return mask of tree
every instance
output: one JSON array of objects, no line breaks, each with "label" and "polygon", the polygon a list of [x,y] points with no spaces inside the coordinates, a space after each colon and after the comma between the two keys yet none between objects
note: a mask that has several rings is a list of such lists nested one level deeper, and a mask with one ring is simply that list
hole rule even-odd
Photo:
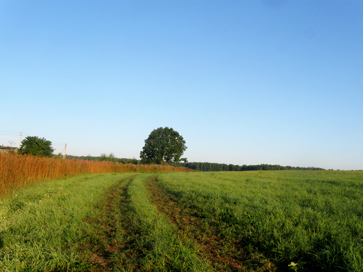
[{"label": "tree", "polygon": [[108,156],[104,153],[103,152],[100,156],[100,159],[98,160],[103,161],[117,162],[117,159],[113,153],[110,153]]},{"label": "tree", "polygon": [[181,157],[186,149],[185,142],[182,136],[176,131],[171,128],[166,127],[164,128],[160,127],[160,128],[153,130],[145,141],[145,145],[140,153],[141,163],[152,163],[161,164],[165,163],[168,164],[172,162],[178,163]]},{"label": "tree", "polygon": [[36,136],[27,136],[21,143],[21,145],[18,151],[18,153],[23,154],[28,154],[40,156],[52,156],[52,154],[54,150],[51,145],[51,141],[47,140],[44,138],[40,138]]}]

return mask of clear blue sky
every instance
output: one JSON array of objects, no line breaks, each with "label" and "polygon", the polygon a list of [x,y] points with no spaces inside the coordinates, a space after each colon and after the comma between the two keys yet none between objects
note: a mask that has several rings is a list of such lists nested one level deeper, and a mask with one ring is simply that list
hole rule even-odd
[{"label": "clear blue sky", "polygon": [[18,135],[44,137],[52,142],[58,154],[68,144],[67,153],[73,155],[98,155],[113,152],[117,157],[138,158],[145,140],[153,129],[168,126],[178,131],[186,139],[187,150],[184,155],[191,161],[243,164],[273,164],[340,169],[363,169],[363,1],[357,0],[290,1],[286,0],[219,0],[81,1],[34,1],[0,0],[0,144],[8,145],[9,141],[18,142]]}]

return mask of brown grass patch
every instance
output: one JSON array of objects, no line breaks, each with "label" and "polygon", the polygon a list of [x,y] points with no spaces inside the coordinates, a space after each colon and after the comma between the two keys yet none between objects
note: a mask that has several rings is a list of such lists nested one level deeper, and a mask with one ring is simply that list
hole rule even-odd
[{"label": "brown grass patch", "polygon": [[80,160],[41,157],[28,155],[21,155],[14,153],[4,153],[0,155],[0,196],[8,193],[14,189],[26,186],[30,184],[50,179],[55,179],[73,176],[73,175],[89,173],[108,173],[151,172],[189,171],[189,169],[178,167],[174,167],[166,165],[147,165],[121,164],[109,162],[104,162]]}]

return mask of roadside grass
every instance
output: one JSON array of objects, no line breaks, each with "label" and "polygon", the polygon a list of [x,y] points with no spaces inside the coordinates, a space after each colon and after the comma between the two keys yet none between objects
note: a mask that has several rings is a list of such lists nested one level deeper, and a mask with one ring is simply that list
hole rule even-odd
[{"label": "roadside grass", "polygon": [[158,183],[172,200],[185,207],[190,209],[189,213],[196,217],[201,218],[217,231],[216,235],[222,240],[233,241],[252,254],[263,255],[271,260],[274,265],[281,271],[297,270],[302,271],[363,271],[363,171],[263,171],[257,172],[184,173],[160,175]]},{"label": "roadside grass", "polygon": [[93,206],[102,194],[112,185],[119,180],[133,174],[87,174],[64,179],[48,181],[18,190],[10,195],[0,199],[0,271],[88,271],[90,265],[84,261],[84,256],[79,250],[79,245],[83,242],[88,225],[84,220],[86,216],[91,217],[94,212]]}]

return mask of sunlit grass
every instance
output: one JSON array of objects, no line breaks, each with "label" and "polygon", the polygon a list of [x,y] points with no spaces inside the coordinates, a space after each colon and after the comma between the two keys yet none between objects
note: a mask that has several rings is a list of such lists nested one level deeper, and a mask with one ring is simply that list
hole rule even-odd
[{"label": "sunlit grass", "polygon": [[288,265],[292,262],[297,263],[297,268],[301,271],[321,270],[332,271],[363,271],[363,171],[340,172],[336,171],[262,171],[260,172],[233,172],[169,174],[160,176],[160,184],[173,199],[186,206],[193,208],[203,218],[219,229],[219,235],[225,239],[239,241],[247,249],[261,253],[272,260],[280,269],[288,269]]},{"label": "sunlit grass", "polygon": [[161,214],[151,202],[144,184],[145,176],[138,176],[129,186],[128,191],[130,202],[130,210],[134,212],[136,216],[136,221],[134,221],[134,231],[140,233],[140,247],[147,249],[145,256],[142,261],[142,268],[146,271],[212,271],[208,263],[200,259],[197,254],[198,250],[197,245],[192,241],[188,239],[178,232],[175,228],[167,219],[165,215]]},{"label": "sunlit grass", "polygon": [[195,243],[177,232],[173,225],[169,223],[165,216],[159,213],[148,197],[147,191],[144,186],[144,181],[151,175],[130,173],[120,174],[87,174],[64,179],[47,181],[15,191],[11,195],[1,198],[0,215],[0,271],[111,271],[187,271],[211,271],[207,262],[198,258],[198,249]]},{"label": "sunlit grass", "polygon": [[16,191],[13,195],[0,199],[0,271],[65,271],[75,266],[79,266],[83,259],[82,255],[78,250],[88,227],[84,220],[85,216],[91,216],[94,212],[93,206],[101,195],[114,183],[130,174],[95,174],[91,175],[83,175],[65,179],[47,181],[31,187]]},{"label": "sunlit grass", "polygon": [[[262,171],[258,172],[210,172],[143,174],[134,173],[120,174],[89,174],[44,182],[19,189],[0,199],[0,271],[93,271],[165,271],[209,271],[223,267],[224,271],[233,271],[238,266],[241,271],[291,270],[304,271],[363,271],[363,171]],[[160,197],[151,194],[153,188],[159,190]],[[209,247],[218,253],[214,254],[204,247]],[[219,253],[223,263],[218,263]]]}]

